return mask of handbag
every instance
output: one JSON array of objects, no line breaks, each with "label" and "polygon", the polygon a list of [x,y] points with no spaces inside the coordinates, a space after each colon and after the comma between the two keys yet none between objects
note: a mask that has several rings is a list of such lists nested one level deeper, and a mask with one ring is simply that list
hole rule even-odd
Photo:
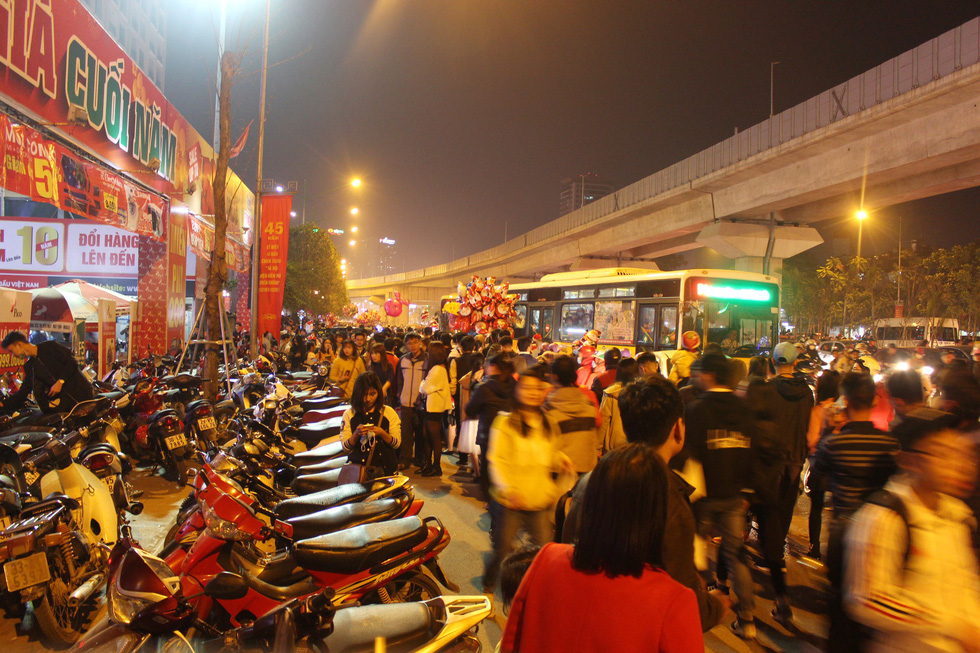
[{"label": "handbag", "polygon": [[460,429],[460,437],[458,445],[458,450],[462,453],[470,454],[479,451],[476,443],[476,439],[478,428],[478,420],[474,419],[469,419],[462,422]]},{"label": "handbag", "polygon": [[377,444],[376,438],[372,436],[370,448],[365,464],[346,462],[341,468],[338,478],[338,485],[357,483],[364,483],[378,477],[379,475],[379,467],[372,465],[374,455]]}]

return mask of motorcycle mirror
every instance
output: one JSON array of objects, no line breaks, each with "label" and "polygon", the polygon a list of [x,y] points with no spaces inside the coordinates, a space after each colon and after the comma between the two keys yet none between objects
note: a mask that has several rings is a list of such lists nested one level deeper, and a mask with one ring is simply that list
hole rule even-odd
[{"label": "motorcycle mirror", "polygon": [[204,589],[204,594],[209,597],[221,599],[232,600],[244,598],[247,594],[249,589],[244,579],[241,575],[230,572],[223,571],[218,574],[207,583]]}]

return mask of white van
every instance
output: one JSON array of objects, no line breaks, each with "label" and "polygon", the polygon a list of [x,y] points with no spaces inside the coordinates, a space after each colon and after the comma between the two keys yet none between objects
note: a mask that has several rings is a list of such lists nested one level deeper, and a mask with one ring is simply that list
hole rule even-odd
[{"label": "white van", "polygon": [[890,318],[877,320],[874,324],[874,333],[879,348],[892,344],[901,347],[912,347],[925,340],[929,347],[955,345],[959,343],[959,327],[956,319],[931,317],[904,317],[902,318]]}]

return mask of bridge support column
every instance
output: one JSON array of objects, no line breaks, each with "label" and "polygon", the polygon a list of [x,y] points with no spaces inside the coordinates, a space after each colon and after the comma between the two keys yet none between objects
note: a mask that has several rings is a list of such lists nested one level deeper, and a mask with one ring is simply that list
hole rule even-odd
[{"label": "bridge support column", "polygon": [[702,245],[715,250],[724,256],[735,259],[735,268],[739,270],[765,273],[768,260],[768,274],[777,277],[781,276],[782,261],[822,243],[823,239],[816,230],[810,227],[799,227],[775,225],[768,222],[715,222],[702,229],[696,240]]}]

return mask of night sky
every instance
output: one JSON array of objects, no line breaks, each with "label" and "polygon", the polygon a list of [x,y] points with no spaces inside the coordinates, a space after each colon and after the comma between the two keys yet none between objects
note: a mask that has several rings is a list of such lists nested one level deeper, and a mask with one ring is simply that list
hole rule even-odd
[{"label": "night sky", "polygon": [[[559,180],[590,171],[625,186],[765,119],[770,109],[770,61],[776,61],[774,94],[777,113],[979,15],[980,3],[972,1],[874,2],[767,2],[740,0],[273,0],[270,33],[270,66],[263,176],[306,183],[307,192],[296,197],[296,210],[323,227],[361,226],[360,236],[398,240],[397,272],[437,264],[502,243],[506,225],[509,238],[558,217]],[[218,1],[170,0],[165,95],[208,138],[213,122],[213,71],[215,66]],[[980,237],[977,188],[885,210],[902,216],[904,236],[945,246]],[[233,91],[233,138],[257,115],[264,0],[229,0],[228,47],[246,51],[245,74]],[[245,150],[231,165],[251,188],[255,185],[257,121]],[[869,223],[864,233],[866,253],[895,246],[898,234]],[[360,193],[337,188],[354,174],[365,180]],[[355,204],[361,211],[355,223],[347,214]],[[355,259],[344,241],[340,252]]]}]

